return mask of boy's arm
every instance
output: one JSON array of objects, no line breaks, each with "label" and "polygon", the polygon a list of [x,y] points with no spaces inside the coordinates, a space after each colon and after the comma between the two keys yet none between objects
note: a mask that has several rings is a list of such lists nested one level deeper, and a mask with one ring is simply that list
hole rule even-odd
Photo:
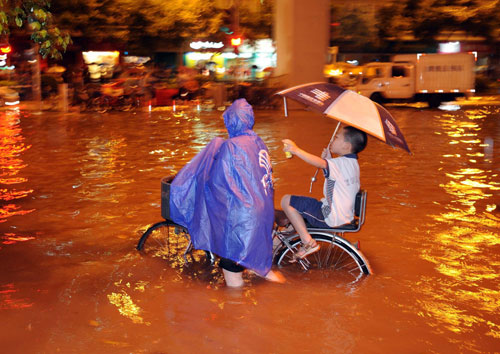
[{"label": "boy's arm", "polygon": [[285,144],[283,149],[285,152],[288,151],[297,156],[304,161],[318,168],[324,169],[327,168],[327,161],[320,157],[307,152],[297,146],[293,141],[288,139],[281,140]]}]

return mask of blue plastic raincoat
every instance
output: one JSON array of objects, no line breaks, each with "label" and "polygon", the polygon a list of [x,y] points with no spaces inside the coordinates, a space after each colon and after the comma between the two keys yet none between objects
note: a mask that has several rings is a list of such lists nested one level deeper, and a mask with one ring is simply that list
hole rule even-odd
[{"label": "blue plastic raincoat", "polygon": [[170,211],[172,220],[188,229],[195,248],[210,251],[220,256],[231,260],[264,276],[269,272],[272,262],[272,230],[274,219],[274,207],[271,163],[267,147],[258,135],[252,130],[254,119],[252,107],[243,99],[238,99],[223,114],[225,124],[229,135],[229,139],[215,138],[180,171],[172,183],[170,193]]}]

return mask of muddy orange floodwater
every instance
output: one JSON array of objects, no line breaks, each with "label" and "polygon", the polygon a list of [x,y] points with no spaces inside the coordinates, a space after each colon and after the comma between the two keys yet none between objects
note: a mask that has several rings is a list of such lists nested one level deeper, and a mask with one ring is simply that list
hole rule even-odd
[{"label": "muddy orange floodwater", "polygon": [[[410,155],[371,138],[366,150],[360,154],[362,187],[368,191],[367,221],[359,233],[347,236],[352,243],[358,240],[375,274],[352,283],[327,272],[302,272],[282,270],[288,281],[282,285],[270,283],[251,275],[245,275],[246,286],[241,290],[226,289],[218,267],[185,267],[182,256],[169,262],[145,256],[134,249],[140,236],[151,224],[160,221],[160,179],[177,171],[215,136],[226,137],[220,111],[176,114],[166,111],[96,114],[33,113],[7,110],[0,112],[0,317],[0,341],[4,353],[419,353],[491,353],[500,351],[500,247],[499,228],[500,180],[499,175],[500,107],[478,105],[447,110],[389,107],[414,154]],[[280,140],[290,138],[308,151],[320,154],[335,128],[335,121],[311,112],[295,110],[286,119],[281,111],[257,111],[255,129],[269,147],[274,169],[276,207],[285,193],[322,196],[322,177],[309,193],[309,181],[316,170],[297,158],[286,159]]]}]

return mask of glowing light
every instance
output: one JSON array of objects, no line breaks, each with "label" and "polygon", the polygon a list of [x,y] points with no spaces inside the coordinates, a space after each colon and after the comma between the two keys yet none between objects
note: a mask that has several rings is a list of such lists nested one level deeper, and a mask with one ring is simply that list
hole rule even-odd
[{"label": "glowing light", "polygon": [[12,50],[11,46],[6,46],[4,47],[0,47],[0,52],[6,54],[10,53]]},{"label": "glowing light", "polygon": [[200,49],[217,48],[215,49],[221,48],[225,45],[221,42],[212,42],[204,41],[206,42],[200,41],[195,41],[197,42],[192,42],[190,43],[190,47],[197,50]]},{"label": "glowing light", "polygon": [[[442,105],[438,108],[445,111],[457,111],[461,109],[462,108],[458,105],[454,104],[449,104],[451,105]],[[459,142],[451,142],[448,144],[456,144]]]},{"label": "glowing light", "polygon": [[439,46],[439,52],[442,53],[459,53],[461,48],[460,42],[456,41],[454,42],[440,43]]},{"label": "glowing light", "polygon": [[118,51],[87,51],[89,52],[84,52],[82,53],[84,60],[86,64],[96,63],[117,64],[118,62],[118,58],[120,54]]},{"label": "glowing light", "polygon": [[189,53],[186,54],[189,60],[199,61],[197,60],[210,60],[213,55],[213,53],[192,52],[191,52]]},{"label": "glowing light", "polygon": [[332,69],[331,71],[330,69],[328,74],[331,76],[338,76],[342,75],[343,71],[339,69]]},{"label": "glowing light", "polygon": [[242,40],[241,37],[233,37],[235,38],[231,38],[231,45],[234,46],[238,46],[242,44]]},{"label": "glowing light", "polygon": [[490,205],[487,205],[486,210],[489,212],[491,212],[497,209],[497,206],[494,204]]},{"label": "glowing light", "polygon": [[221,56],[228,59],[233,59],[237,57],[238,56],[234,53],[230,53],[228,52],[226,53],[222,53]]}]

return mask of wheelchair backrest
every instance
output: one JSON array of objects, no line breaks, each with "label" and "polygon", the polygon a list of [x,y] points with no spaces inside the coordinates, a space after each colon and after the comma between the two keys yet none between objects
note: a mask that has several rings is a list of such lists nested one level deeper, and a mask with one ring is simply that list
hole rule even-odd
[{"label": "wheelchair backrest", "polygon": [[364,222],[365,215],[366,209],[366,204],[367,194],[366,190],[359,189],[361,190],[356,194],[355,205],[354,210],[355,216],[359,218],[359,223],[361,226]]}]

